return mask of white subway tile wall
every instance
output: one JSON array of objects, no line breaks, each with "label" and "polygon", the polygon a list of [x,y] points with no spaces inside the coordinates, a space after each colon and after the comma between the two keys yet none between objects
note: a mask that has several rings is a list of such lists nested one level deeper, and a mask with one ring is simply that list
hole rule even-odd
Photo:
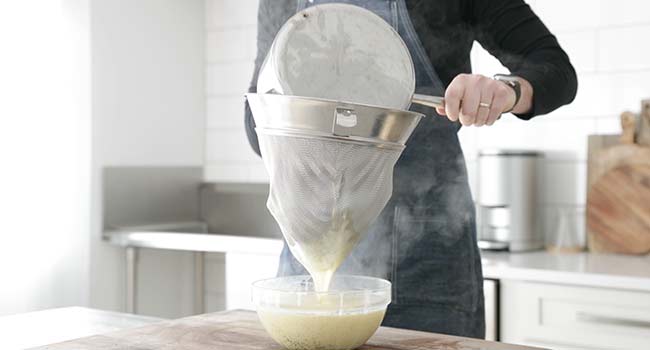
[{"label": "white subway tile wall", "polygon": [[[249,87],[250,77],[254,67],[252,60],[238,62],[233,62],[215,63],[208,66],[206,70],[206,91],[208,98],[215,97],[233,96],[238,96],[242,97]],[[247,78],[244,78],[243,72],[247,73]],[[243,107],[243,100],[240,105]]]},{"label": "white subway tile wall", "polygon": [[[477,151],[486,148],[510,148],[537,149],[547,152],[541,171],[544,212],[549,212],[546,207],[561,206],[584,206],[586,199],[586,175],[587,135],[616,133],[621,132],[617,117],[623,110],[638,110],[641,99],[650,97],[650,48],[646,43],[650,35],[650,2],[645,0],[535,0],[528,3],[556,36],[570,56],[579,76],[579,91],[574,103],[529,122],[522,122],[508,115],[492,127],[474,128],[463,128],[459,134],[467,162],[471,186],[475,189],[478,176]],[[206,0],[207,140],[205,179],[211,181],[268,181],[263,165],[244,140],[235,140],[244,137],[243,114],[243,96],[250,82],[255,54],[256,18],[257,0]],[[508,72],[498,61],[483,50],[479,45],[475,45],[472,55],[473,71],[485,75]],[[550,217],[543,220],[547,222],[554,220]]]},{"label": "white subway tile wall", "polygon": [[206,0],[205,22],[206,26],[206,108],[207,128],[204,177],[207,181],[228,182],[267,182],[268,178],[262,162],[249,146],[244,129],[244,95],[247,91],[251,81],[256,53],[256,28],[258,0]]}]

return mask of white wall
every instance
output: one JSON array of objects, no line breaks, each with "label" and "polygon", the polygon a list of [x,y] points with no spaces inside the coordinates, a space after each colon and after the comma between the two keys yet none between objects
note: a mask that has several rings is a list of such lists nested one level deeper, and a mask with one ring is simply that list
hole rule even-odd
[{"label": "white wall", "polygon": [[0,1],[0,119],[3,123],[0,127],[0,246],[0,315],[88,303],[88,250],[90,197],[89,184],[90,155],[89,52],[89,12],[87,0],[35,0],[31,1]]},{"label": "white wall", "polygon": [[[200,0],[94,0],[92,4],[92,33],[93,191],[90,279],[90,302],[93,307],[115,310],[124,310],[125,302],[124,250],[101,242],[102,217],[101,169],[106,166],[202,166],[204,157],[205,119],[204,64],[204,2]],[[184,253],[142,250],[139,267],[139,313],[165,317],[177,317],[192,313],[191,255]]]},{"label": "white wall", "polygon": [[[556,36],[569,54],[579,76],[578,96],[573,104],[529,122],[520,121],[508,115],[492,127],[474,128],[463,128],[460,134],[473,187],[476,182],[476,155],[479,149],[494,147],[536,149],[548,152],[542,173],[544,179],[543,194],[545,229],[551,231],[558,211],[583,213],[586,197],[585,185],[587,134],[620,133],[618,114],[626,109],[638,110],[640,98],[650,97],[650,49],[647,43],[650,33],[650,2],[639,0],[536,0],[528,2]],[[218,181],[267,181],[262,163],[249,148],[243,130],[243,104],[241,96],[249,85],[255,49],[256,0],[207,0],[208,8],[206,12],[207,100],[206,179]],[[507,70],[476,44],[472,54],[474,72],[490,76]]]}]

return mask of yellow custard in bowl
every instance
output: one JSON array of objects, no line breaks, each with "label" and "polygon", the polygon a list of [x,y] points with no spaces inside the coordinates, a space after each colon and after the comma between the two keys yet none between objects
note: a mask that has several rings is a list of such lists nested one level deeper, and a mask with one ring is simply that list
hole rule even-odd
[{"label": "yellow custard in bowl", "polygon": [[258,315],[265,329],[274,340],[289,350],[348,350],[360,347],[373,335],[382,322],[387,307],[391,300],[391,283],[382,279],[359,276],[334,276],[328,292],[315,292],[312,280],[309,276],[289,276],[258,281],[253,284],[253,301],[256,306]]}]

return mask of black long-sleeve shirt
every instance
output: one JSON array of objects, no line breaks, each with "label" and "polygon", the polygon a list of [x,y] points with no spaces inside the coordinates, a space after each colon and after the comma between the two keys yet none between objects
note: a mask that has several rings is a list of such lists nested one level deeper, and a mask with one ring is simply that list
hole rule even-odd
[{"label": "black long-sleeve shirt", "polygon": [[[533,87],[533,106],[531,112],[517,117],[525,119],[548,113],[573,100],[577,89],[576,73],[567,55],[543,23],[523,0],[406,0],[408,10],[417,33],[431,61],[443,83],[447,86],[457,74],[471,73],[470,52],[473,42],[477,41],[515,75],[526,79]],[[250,91],[256,91],[257,76],[261,65],[278,30],[296,11],[296,0],[260,0],[258,15],[258,51],[255,63],[255,70]],[[246,123],[249,140],[254,149],[259,153],[256,136],[253,130],[254,123],[248,105],[246,111]]]}]

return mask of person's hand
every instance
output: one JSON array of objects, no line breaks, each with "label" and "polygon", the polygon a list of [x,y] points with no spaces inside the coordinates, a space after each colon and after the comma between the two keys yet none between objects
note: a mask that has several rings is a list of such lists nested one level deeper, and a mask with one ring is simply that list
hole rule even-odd
[{"label": "person's hand", "polygon": [[445,116],[452,121],[458,121],[465,126],[473,125],[477,126],[492,125],[500,117],[502,113],[512,110],[516,101],[516,95],[512,88],[508,86],[504,83],[482,75],[474,74],[460,74],[454,78],[447,88],[445,94],[445,108],[437,108],[438,114]]}]

